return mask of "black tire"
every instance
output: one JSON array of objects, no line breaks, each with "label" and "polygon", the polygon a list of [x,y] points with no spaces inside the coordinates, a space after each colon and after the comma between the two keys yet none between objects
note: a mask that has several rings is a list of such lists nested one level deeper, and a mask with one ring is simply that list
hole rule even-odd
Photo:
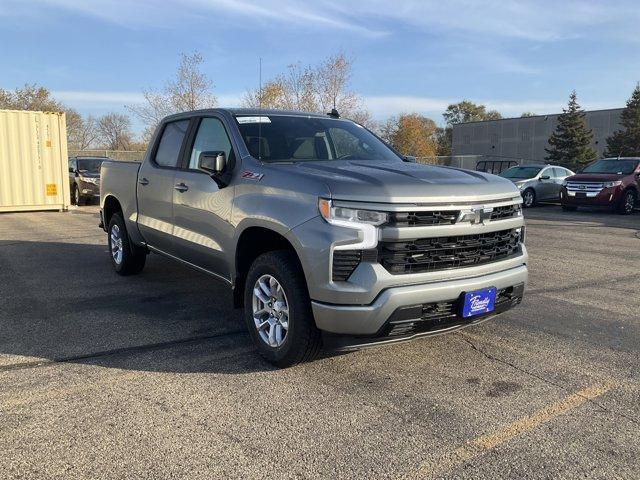
[{"label": "black tire", "polygon": [[522,193],[523,203],[523,207],[526,208],[530,208],[536,205],[536,196],[535,192],[532,188],[528,188]]},{"label": "black tire", "polygon": [[[130,241],[124,221],[120,213],[114,213],[110,219],[107,234],[110,258],[116,272],[121,275],[126,276],[140,273],[143,269],[146,261],[147,252],[143,249],[133,246]],[[119,238],[122,244],[121,249],[121,255],[117,256],[113,254],[114,248],[113,242],[114,236]],[[117,228],[118,235],[114,235]]]},{"label": "black tire", "polygon": [[578,207],[577,206],[563,205],[562,206],[563,211],[572,212],[573,212],[577,211]]},{"label": "black tire", "polygon": [[[261,356],[270,363],[279,367],[287,367],[316,358],[320,352],[322,343],[320,331],[316,327],[311,308],[311,303],[306,284],[305,278],[298,260],[294,253],[284,250],[280,250],[262,254],[252,263],[247,276],[244,294],[245,320],[249,333]],[[262,339],[253,318],[254,287],[257,281],[266,275],[273,277],[281,286],[285,296],[289,314],[287,321],[288,326],[284,338],[279,346],[270,346],[266,341]]]},{"label": "black tire", "polygon": [[71,190],[71,204],[74,205],[78,205],[78,188],[76,184],[74,183]]},{"label": "black tire", "polygon": [[632,214],[635,206],[636,198],[636,194],[634,190],[629,189],[623,193],[622,197],[617,207],[617,212],[622,215],[628,215]]}]

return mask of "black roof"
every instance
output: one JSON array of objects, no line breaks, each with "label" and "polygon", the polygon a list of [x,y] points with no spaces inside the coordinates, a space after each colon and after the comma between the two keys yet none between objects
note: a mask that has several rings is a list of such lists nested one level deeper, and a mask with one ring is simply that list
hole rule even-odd
[{"label": "black roof", "polygon": [[322,118],[331,118],[328,114],[291,110],[271,109],[249,108],[214,108],[212,109],[205,109],[181,112],[167,117],[165,119],[170,119],[217,113],[226,113],[233,116],[275,116],[279,115],[284,116],[296,116]]}]

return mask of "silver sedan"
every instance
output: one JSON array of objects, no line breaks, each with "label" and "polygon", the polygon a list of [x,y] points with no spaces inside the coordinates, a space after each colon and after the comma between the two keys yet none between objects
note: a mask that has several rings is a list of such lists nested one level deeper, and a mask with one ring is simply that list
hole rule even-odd
[{"label": "silver sedan", "polygon": [[520,189],[523,200],[523,206],[526,208],[534,206],[539,201],[555,201],[560,199],[560,190],[565,178],[575,174],[571,170],[560,166],[531,164],[512,167],[500,173],[499,175],[512,181]]}]

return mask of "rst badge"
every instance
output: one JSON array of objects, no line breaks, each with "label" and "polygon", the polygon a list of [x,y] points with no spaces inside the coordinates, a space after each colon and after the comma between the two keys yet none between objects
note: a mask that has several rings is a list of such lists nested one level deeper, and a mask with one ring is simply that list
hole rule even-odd
[{"label": "rst badge", "polygon": [[263,174],[249,171],[244,171],[241,173],[241,177],[245,179],[259,181],[264,176]]}]

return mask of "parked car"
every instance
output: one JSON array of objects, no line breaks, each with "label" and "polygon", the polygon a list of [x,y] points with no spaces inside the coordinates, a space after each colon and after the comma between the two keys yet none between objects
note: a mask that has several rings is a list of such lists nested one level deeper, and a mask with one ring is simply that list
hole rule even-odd
[{"label": "parked car", "polygon": [[549,201],[560,200],[560,192],[564,180],[569,176],[574,175],[572,171],[563,167],[550,165],[532,165],[513,166],[499,175],[510,180],[520,189],[523,200],[523,206],[527,208],[535,205],[539,201]]},{"label": "parked car", "polygon": [[485,320],[520,303],[527,278],[527,255],[519,190],[510,182],[497,176],[459,169],[416,164],[396,153],[368,130],[352,121],[309,113],[245,109],[214,109],[177,114],[161,121],[142,163],[106,162],[102,165],[101,225],[107,233],[111,263],[120,275],[136,274],[143,269],[148,251],[160,254],[215,277],[231,288],[236,307],[243,307],[246,325],[260,353],[269,361],[282,367],[314,358],[323,345],[332,348],[356,348],[378,342],[394,342],[457,329]]},{"label": "parked car", "polygon": [[569,211],[574,211],[580,206],[586,206],[607,207],[621,214],[631,214],[639,197],[640,187],[640,158],[626,157],[601,159],[593,162],[576,175],[566,178],[561,191],[561,201],[563,209]]},{"label": "parked car", "polygon": [[71,199],[72,204],[78,205],[82,205],[94,199],[99,199],[100,195],[100,171],[102,163],[109,158],[105,157],[73,157],[69,159],[69,176]]}]

